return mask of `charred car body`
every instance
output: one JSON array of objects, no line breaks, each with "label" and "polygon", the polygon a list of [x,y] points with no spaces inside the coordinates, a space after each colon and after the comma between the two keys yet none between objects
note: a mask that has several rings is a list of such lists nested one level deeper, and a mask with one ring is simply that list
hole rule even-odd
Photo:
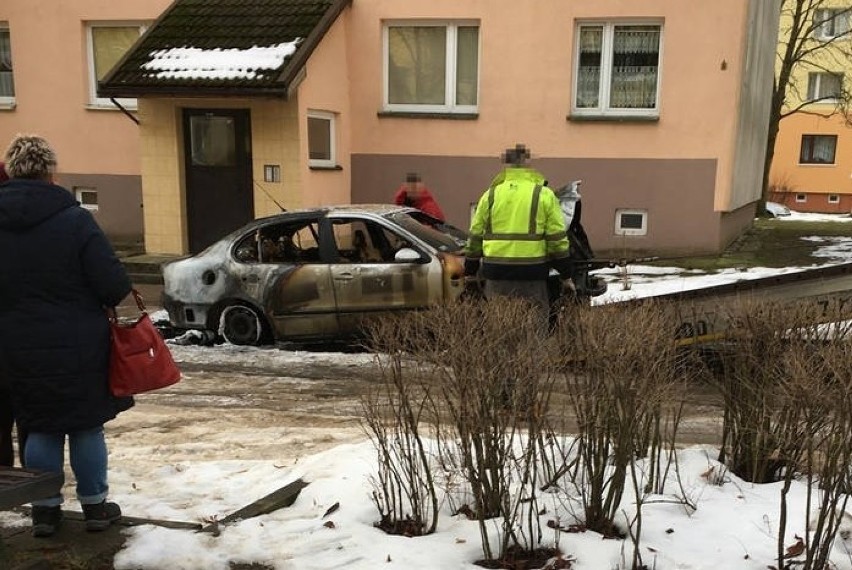
[{"label": "charred car body", "polygon": [[[363,331],[363,320],[392,312],[422,309],[468,295],[477,296],[483,290],[476,280],[464,279],[463,250],[468,234],[417,209],[392,205],[348,205],[289,212],[253,221],[223,238],[196,256],[164,264],[163,304],[173,330],[204,330],[210,338],[221,338],[233,344],[256,345],[276,341],[314,341],[355,338]],[[588,273],[601,265],[591,262],[592,251],[580,224],[579,195],[574,185],[560,193],[571,245],[571,257],[575,260],[573,301],[585,302],[607,290],[604,282]],[[559,275],[552,271],[549,287],[555,310],[566,300]]]},{"label": "charred car body", "polygon": [[254,345],[274,341],[302,341],[345,338],[358,335],[363,319],[393,311],[422,309],[434,304],[457,299],[464,292],[463,262],[464,232],[412,208],[389,205],[360,205],[322,208],[289,212],[253,221],[193,257],[171,262],[163,266],[164,283],[163,304],[175,329],[194,329],[214,332],[233,344]]}]

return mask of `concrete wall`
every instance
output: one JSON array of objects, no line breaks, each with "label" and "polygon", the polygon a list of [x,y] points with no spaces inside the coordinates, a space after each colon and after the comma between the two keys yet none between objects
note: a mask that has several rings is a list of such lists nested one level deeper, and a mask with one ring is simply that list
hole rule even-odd
[{"label": "concrete wall", "polygon": [[753,202],[760,198],[761,192],[769,123],[769,104],[772,95],[779,24],[780,0],[751,0],[748,4],[748,17],[746,21],[746,35],[752,39],[746,46],[741,57],[743,64],[742,74],[743,79],[740,97],[735,146],[734,150],[735,162],[731,183],[732,189],[729,201],[725,210],[732,210]]}]

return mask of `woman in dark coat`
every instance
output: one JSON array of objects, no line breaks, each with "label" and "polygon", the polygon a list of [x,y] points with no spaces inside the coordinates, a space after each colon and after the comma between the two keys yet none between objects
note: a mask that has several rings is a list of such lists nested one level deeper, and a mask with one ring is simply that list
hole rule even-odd
[{"label": "woman in dark coat", "polygon": [[[19,425],[29,432],[25,450],[26,467],[63,473],[65,440],[67,436],[77,495],[84,512],[87,530],[103,530],[122,516],[118,505],[107,501],[107,451],[102,425],[132,405],[132,400],[112,398],[108,387],[109,327],[104,308],[116,306],[131,290],[130,280],[102,231],[88,211],[80,206],[67,190],[52,183],[57,160],[49,144],[39,136],[18,136],[11,142],[4,161],[10,179],[0,187],[0,249],[3,259],[3,270],[0,274],[0,376],[7,381]],[[61,520],[62,495],[33,502],[33,535],[52,536]]]}]

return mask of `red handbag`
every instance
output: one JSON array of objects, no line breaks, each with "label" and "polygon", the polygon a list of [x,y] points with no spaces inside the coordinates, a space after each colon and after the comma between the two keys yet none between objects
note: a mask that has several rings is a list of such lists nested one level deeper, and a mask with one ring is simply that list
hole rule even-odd
[{"label": "red handbag", "polygon": [[128,323],[119,321],[114,309],[108,309],[111,338],[109,370],[109,383],[111,392],[115,396],[122,397],[163,388],[178,382],[182,375],[161,335],[154,326],[146,310],[141,296],[137,290],[132,291],[138,307],[142,314],[137,320]]}]

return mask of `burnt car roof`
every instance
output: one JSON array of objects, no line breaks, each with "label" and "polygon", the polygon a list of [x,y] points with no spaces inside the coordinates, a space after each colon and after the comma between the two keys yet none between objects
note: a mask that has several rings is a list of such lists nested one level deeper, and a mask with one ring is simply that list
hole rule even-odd
[{"label": "burnt car roof", "polygon": [[364,214],[380,216],[385,216],[392,213],[417,211],[415,208],[393,204],[347,204],[290,210],[280,213],[255,219],[224,235],[199,253],[190,257],[195,257],[203,254],[221,242],[232,240],[250,231],[272,223],[324,217],[330,214]]},{"label": "burnt car roof", "polygon": [[350,205],[338,205],[292,210],[256,219],[242,226],[238,231],[263,225],[273,222],[301,219],[340,213],[359,214],[369,214],[381,216],[397,212],[413,211],[414,208],[392,204],[352,204]]}]

